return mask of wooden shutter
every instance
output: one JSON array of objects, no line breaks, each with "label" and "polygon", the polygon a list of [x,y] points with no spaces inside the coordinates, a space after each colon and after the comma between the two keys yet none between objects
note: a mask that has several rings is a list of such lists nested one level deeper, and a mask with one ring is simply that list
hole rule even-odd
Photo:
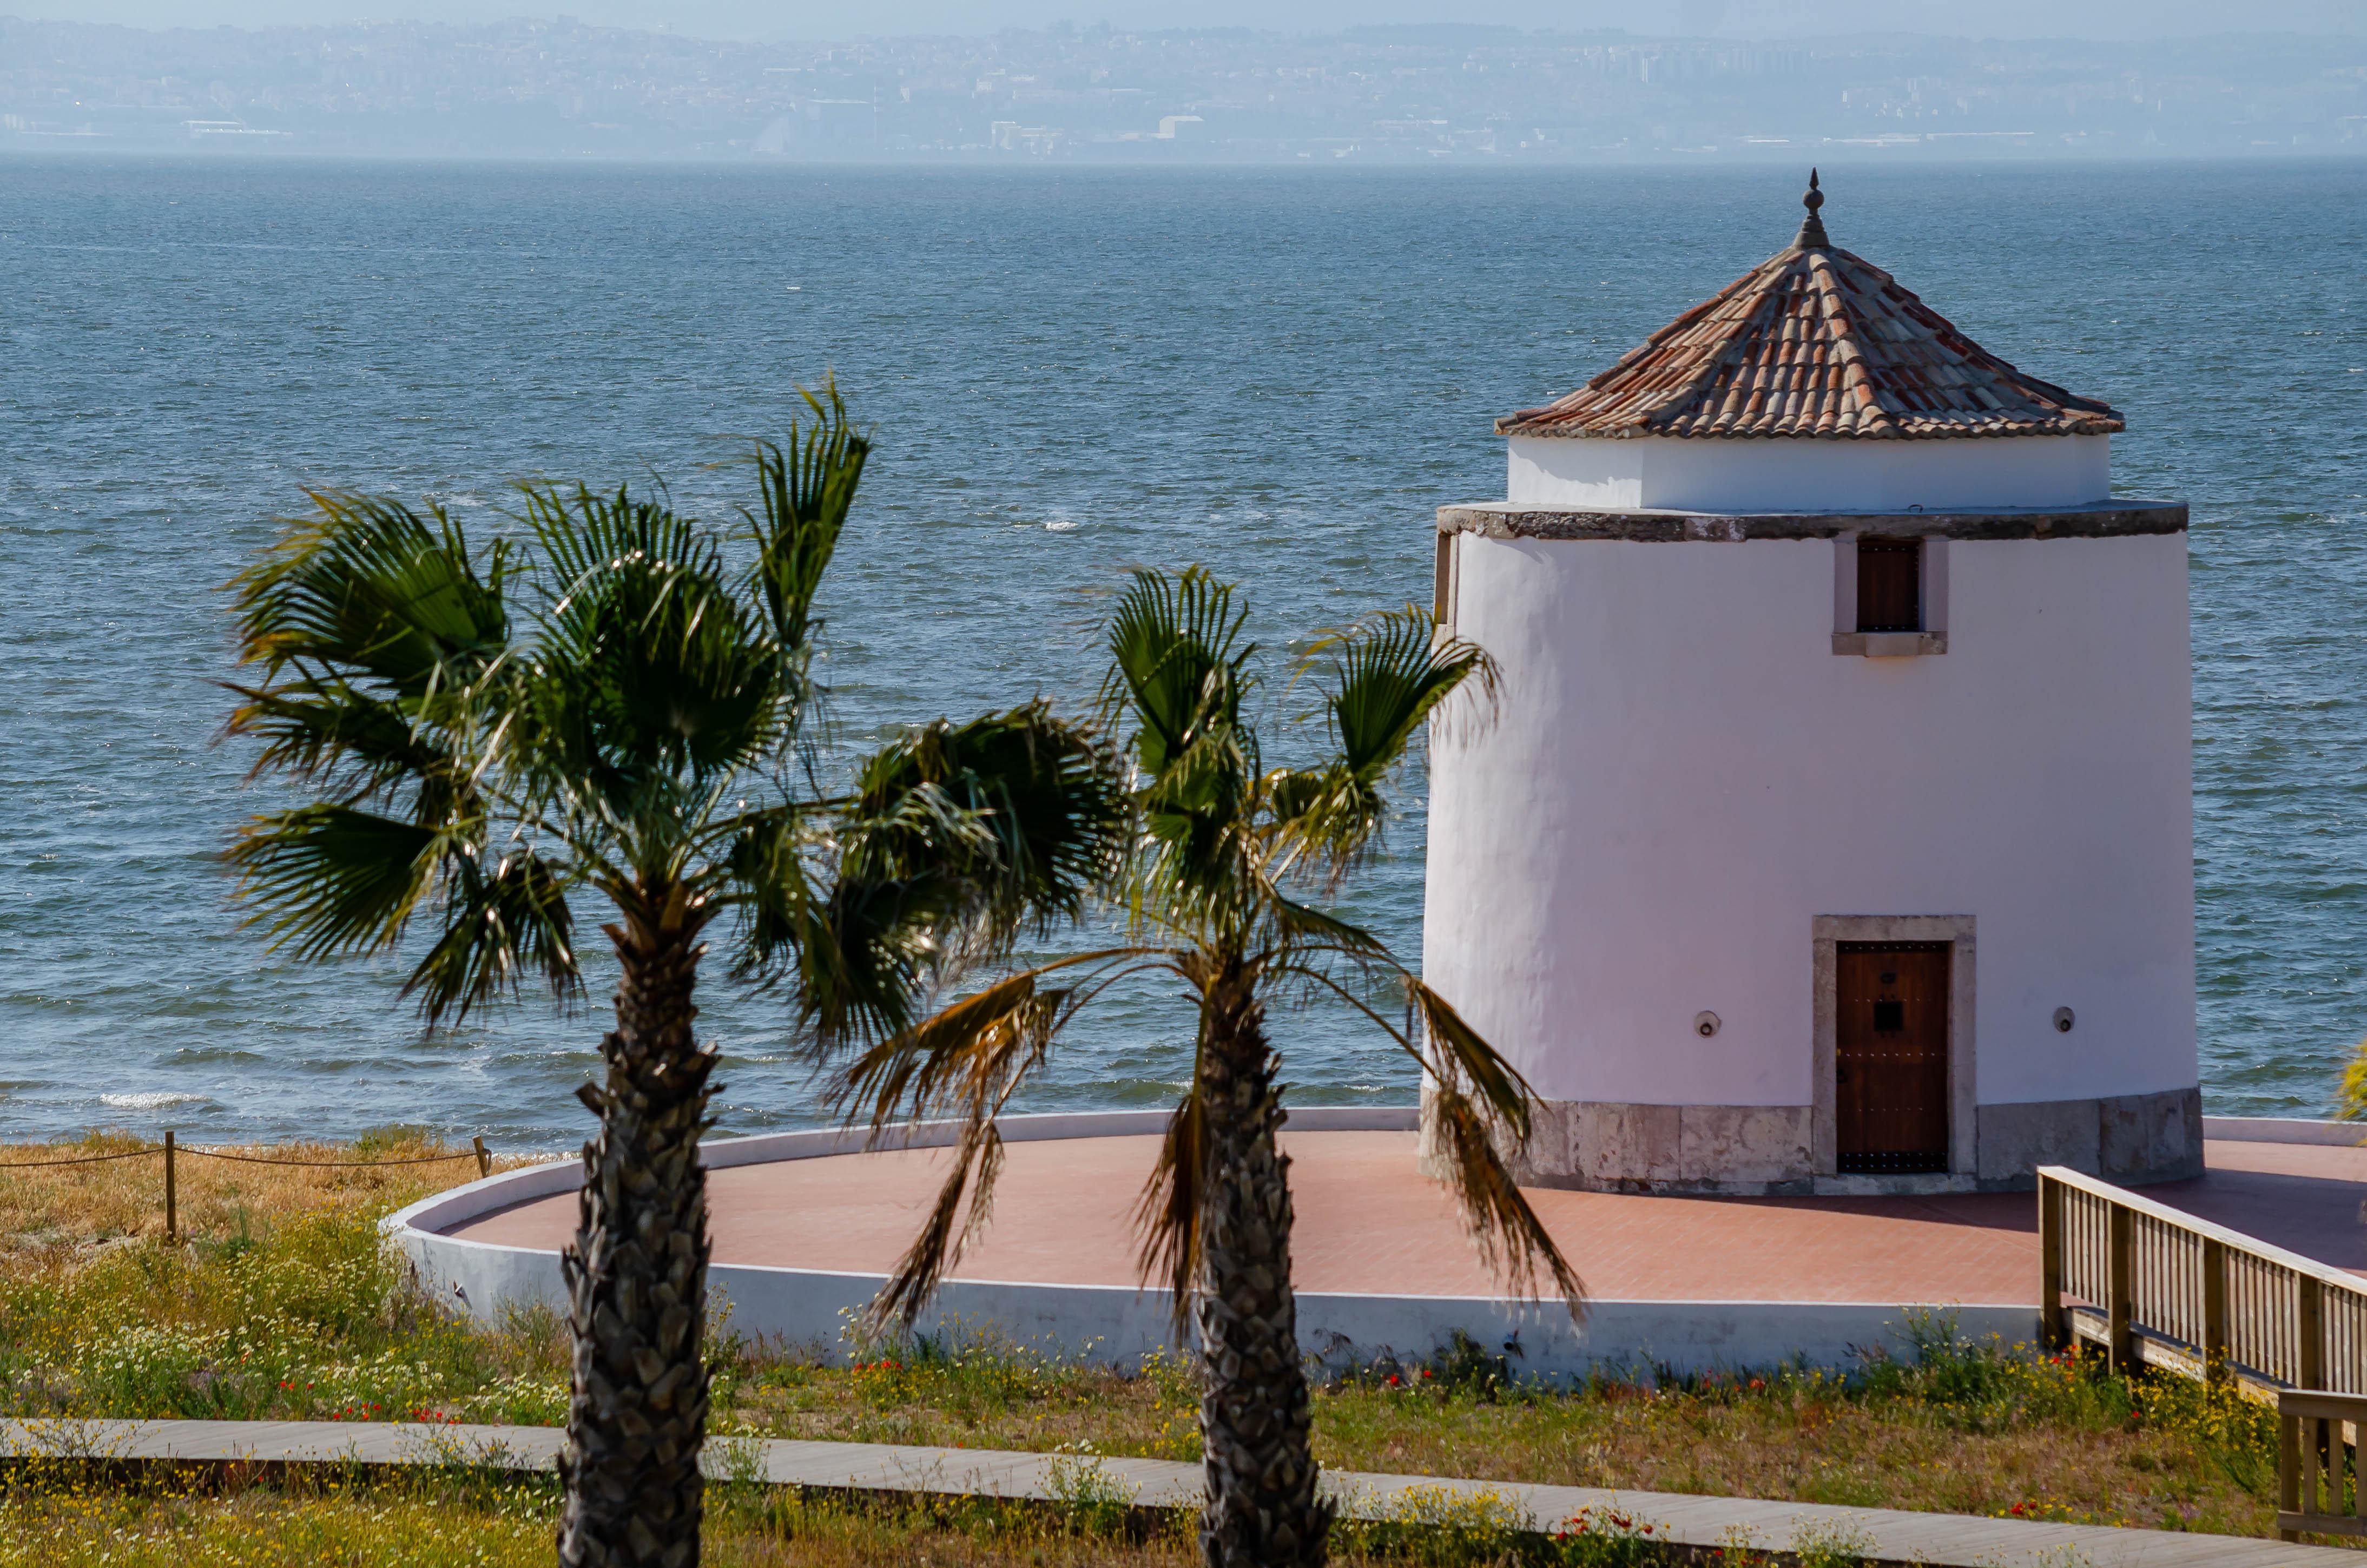
[{"label": "wooden shutter", "polygon": [[1857,631],[1861,632],[1911,632],[1923,631],[1921,603],[1922,542],[1920,539],[1861,538],[1857,543]]}]

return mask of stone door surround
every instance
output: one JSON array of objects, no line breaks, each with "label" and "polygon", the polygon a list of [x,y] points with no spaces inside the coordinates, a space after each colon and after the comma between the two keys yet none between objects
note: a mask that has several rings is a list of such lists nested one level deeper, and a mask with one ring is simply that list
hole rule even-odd
[{"label": "stone door surround", "polygon": [[1977,1173],[1975,1006],[1976,988],[1975,918],[1967,914],[1935,915],[1820,915],[1814,917],[1812,935],[1813,1025],[1811,1071],[1811,1161],[1816,1176],[1834,1176],[1838,1171],[1836,1095],[1838,947],[1840,943],[1945,942],[1952,946],[1949,1017],[1948,1094],[1950,1121],[1948,1171],[1970,1177]]}]

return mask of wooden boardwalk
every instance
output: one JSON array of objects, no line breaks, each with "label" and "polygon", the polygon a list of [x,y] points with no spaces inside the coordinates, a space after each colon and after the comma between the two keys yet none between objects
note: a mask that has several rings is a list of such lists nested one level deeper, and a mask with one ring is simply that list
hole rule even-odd
[{"label": "wooden boardwalk", "polygon": [[[1616,1507],[1681,1545],[1784,1550],[1808,1540],[1848,1540],[1877,1562],[1948,1568],[2240,1568],[2361,1562],[2357,1552],[2267,1540],[1758,1500],[1328,1471],[1325,1485],[1352,1515],[1386,1517],[1423,1490],[1499,1499],[1548,1530],[1585,1508]],[[104,1460],[202,1463],[424,1465],[480,1464],[516,1470],[550,1470],[563,1437],[557,1428],[491,1426],[294,1422],[0,1420],[0,1455],[46,1454]],[[1201,1494],[1198,1464],[1123,1458],[1094,1460],[1008,1451],[800,1440],[717,1438],[705,1455],[708,1474],[811,1488],[1058,1501],[1076,1494],[1075,1466],[1092,1466],[1140,1506],[1193,1505]]]}]

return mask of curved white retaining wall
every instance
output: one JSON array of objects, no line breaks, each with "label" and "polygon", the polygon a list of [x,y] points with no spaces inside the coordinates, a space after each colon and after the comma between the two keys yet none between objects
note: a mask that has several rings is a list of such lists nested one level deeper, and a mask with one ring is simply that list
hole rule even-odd
[{"label": "curved white retaining wall", "polygon": [[2201,1122],[2206,1140],[2267,1143],[2359,1147],[2367,1143],[2367,1122],[2282,1118],[2243,1118],[2205,1116]]},{"label": "curved white retaining wall", "polygon": [[[1320,1358],[1425,1355],[1460,1329],[1486,1346],[1518,1340],[1517,1369],[1558,1375],[1667,1366],[1682,1370],[1765,1366],[1796,1356],[1828,1367],[1853,1361],[1860,1347],[1898,1343],[1908,1308],[1886,1302],[1592,1301],[1585,1324],[1574,1328],[1559,1305],[1475,1297],[1300,1292],[1297,1299],[1302,1346]],[[577,1189],[582,1166],[572,1156],[483,1179],[432,1197],[388,1217],[383,1228],[431,1291],[468,1316],[491,1324],[507,1308],[542,1302],[563,1312],[566,1299],[556,1253],[467,1240],[440,1233],[494,1210]],[[1130,1364],[1170,1345],[1167,1291],[1127,1288],[956,1280],[943,1288],[922,1331],[992,1332],[1044,1352]],[[710,1290],[730,1303],[733,1331],[815,1346],[834,1360],[844,1354],[839,1332],[885,1282],[882,1275],[719,1263],[710,1267]],[[709,1168],[860,1152],[864,1135],[831,1130],[712,1142],[702,1146]],[[1164,1129],[1166,1111],[1005,1118],[1001,1127],[1006,1142],[1151,1134]],[[1301,1108],[1289,1112],[1294,1131],[1413,1131],[1419,1123],[1415,1108]],[[1939,1306],[1955,1312],[1961,1332],[2022,1343],[2036,1335],[2035,1305]],[[951,1124],[929,1124],[904,1135],[902,1146],[938,1147],[951,1141]]]}]

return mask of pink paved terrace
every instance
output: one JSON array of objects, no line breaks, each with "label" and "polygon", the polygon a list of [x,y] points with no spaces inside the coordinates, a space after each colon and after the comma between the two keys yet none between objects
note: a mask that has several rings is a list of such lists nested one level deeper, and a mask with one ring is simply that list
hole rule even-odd
[{"label": "pink paved terrace", "polygon": [[[1528,1194],[1596,1297],[1603,1300],[1908,1302],[2013,1305],[2035,1301],[2038,1266],[2034,1198],[2028,1194],[1863,1199],[1750,1199],[1635,1196],[1537,1189]],[[1301,1290],[1424,1296],[1495,1295],[1501,1289],[1478,1264],[1442,1189],[1417,1172],[1413,1132],[1324,1131],[1285,1134],[1297,1205],[1295,1277]],[[846,1154],[720,1169],[709,1176],[717,1262],[863,1273],[886,1272],[913,1237],[940,1174],[944,1150]],[[1130,1285],[1138,1280],[1129,1212],[1156,1153],[1154,1138],[1127,1136],[1009,1144],[991,1230],[957,1272],[962,1279],[1072,1285]],[[2204,1177],[2141,1189],[2154,1199],[2339,1267],[2367,1274],[2367,1233],[2361,1222],[2367,1148],[2209,1142]],[[450,1233],[481,1242],[555,1250],[572,1237],[577,1202],[571,1193],[527,1202],[456,1227]]]}]

